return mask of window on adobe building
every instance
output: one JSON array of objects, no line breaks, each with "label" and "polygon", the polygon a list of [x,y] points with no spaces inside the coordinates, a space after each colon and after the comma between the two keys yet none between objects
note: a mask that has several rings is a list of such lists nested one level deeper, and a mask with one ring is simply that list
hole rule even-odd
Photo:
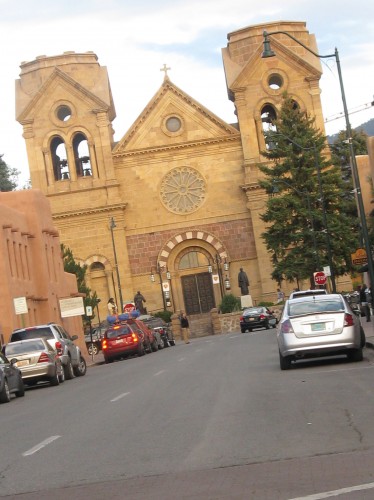
[{"label": "window on adobe building", "polygon": [[179,263],[179,268],[180,270],[200,267],[205,267],[209,266],[209,261],[207,257],[207,256],[200,252],[195,251],[191,251],[184,255],[181,259]]},{"label": "window on adobe building", "polygon": [[77,177],[90,176],[92,175],[92,171],[90,159],[89,152],[88,142],[86,136],[80,132],[74,135],[73,142],[73,147],[75,162],[76,171]]},{"label": "window on adobe building", "polygon": [[66,148],[64,140],[60,136],[56,136],[52,139],[50,148],[53,167],[54,177],[55,181],[63,180],[67,180],[70,178],[69,165],[68,165]]}]

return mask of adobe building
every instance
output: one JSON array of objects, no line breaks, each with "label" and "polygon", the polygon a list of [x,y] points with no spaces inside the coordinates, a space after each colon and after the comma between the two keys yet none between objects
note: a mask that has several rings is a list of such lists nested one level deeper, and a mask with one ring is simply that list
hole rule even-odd
[{"label": "adobe building", "polygon": [[[17,328],[51,322],[62,324],[71,335],[75,334],[79,335],[79,343],[83,353],[84,341],[81,316],[77,316],[61,319],[59,300],[79,296],[77,289],[77,283],[75,275],[65,272],[61,252],[59,234],[53,222],[49,201],[38,189],[27,190],[10,192],[0,192],[0,227],[2,231],[0,242],[2,259],[0,259],[1,286],[0,319],[0,344],[7,343],[11,332]],[[14,299],[26,299],[27,312],[18,313]]]},{"label": "adobe building", "polygon": [[272,36],[272,46],[278,57],[263,60],[263,31],[285,30],[313,51],[317,51],[315,36],[309,33],[304,22],[279,22],[252,26],[229,33],[227,45],[222,52],[228,95],[233,104],[233,124],[226,123],[174,84],[166,73],[159,89],[129,130],[115,144],[112,124],[116,115],[107,69],[99,64],[97,56],[92,52],[81,53],[67,52],[57,56],[39,56],[34,61],[22,63],[20,77],[16,82],[16,118],[22,126],[26,143],[32,186],[41,190],[50,200],[53,218],[62,242],[72,250],[76,260],[88,266],[88,285],[101,298],[100,313],[105,316],[108,297],[115,297],[117,303],[131,301],[138,290],[145,296],[148,313],[166,308],[176,312],[183,310],[191,317],[204,315],[219,304],[227,290],[239,296],[238,273],[242,266],[250,279],[250,293],[254,301],[275,301],[277,284],[271,280],[271,262],[261,237],[264,227],[260,218],[267,196],[259,186],[259,171],[256,164],[265,161],[260,152],[265,149],[263,132],[280,109],[283,91],[287,91],[302,109],[315,116],[317,126],[324,132],[319,83],[322,71],[319,60],[291,39],[282,35]]}]

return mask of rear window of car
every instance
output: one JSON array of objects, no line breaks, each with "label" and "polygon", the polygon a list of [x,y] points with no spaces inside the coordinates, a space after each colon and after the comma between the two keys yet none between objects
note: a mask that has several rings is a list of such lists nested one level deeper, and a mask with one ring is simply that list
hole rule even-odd
[{"label": "rear window of car", "polygon": [[288,313],[290,317],[295,316],[309,314],[321,313],[328,312],[343,312],[345,309],[344,303],[340,300],[325,300],[299,301],[292,303],[292,302],[288,304]]},{"label": "rear window of car", "polygon": [[120,336],[131,334],[132,332],[129,327],[123,326],[119,328],[108,329],[105,335],[108,339],[114,338]]},{"label": "rear window of car", "polygon": [[28,342],[17,344],[19,343],[11,343],[6,346],[6,354],[7,356],[25,353],[36,351],[41,351],[45,349],[45,346],[43,342],[39,340],[40,341],[36,340],[34,341]]},{"label": "rear window of car", "polygon": [[39,328],[31,329],[33,328],[13,332],[11,336],[10,342],[18,341],[22,340],[39,338],[50,339],[54,338],[52,331],[48,326],[44,328]]}]

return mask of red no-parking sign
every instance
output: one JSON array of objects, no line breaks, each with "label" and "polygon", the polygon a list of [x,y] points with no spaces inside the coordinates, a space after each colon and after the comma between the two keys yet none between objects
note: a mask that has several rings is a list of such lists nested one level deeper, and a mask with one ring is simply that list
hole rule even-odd
[{"label": "red no-parking sign", "polygon": [[324,272],[320,271],[321,272],[315,272],[314,275],[314,281],[316,285],[325,285],[326,283],[327,278]]}]

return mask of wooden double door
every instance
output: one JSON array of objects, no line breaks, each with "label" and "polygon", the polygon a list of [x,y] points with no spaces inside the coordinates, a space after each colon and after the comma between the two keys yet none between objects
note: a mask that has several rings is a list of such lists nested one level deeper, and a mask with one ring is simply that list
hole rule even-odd
[{"label": "wooden double door", "polygon": [[185,308],[186,314],[189,315],[205,313],[209,312],[215,306],[214,289],[213,291],[212,277],[210,273],[201,273],[197,274],[191,275],[181,277],[182,286]]}]

